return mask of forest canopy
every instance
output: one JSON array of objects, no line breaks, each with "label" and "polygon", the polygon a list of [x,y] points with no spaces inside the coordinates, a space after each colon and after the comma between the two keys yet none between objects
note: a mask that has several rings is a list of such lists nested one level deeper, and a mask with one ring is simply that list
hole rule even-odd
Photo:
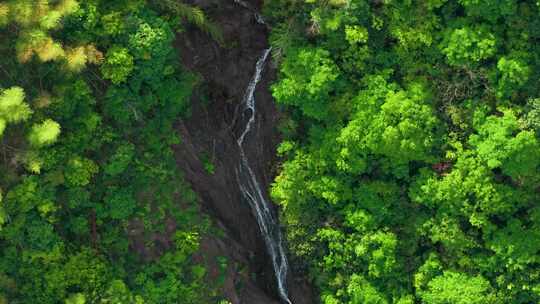
[{"label": "forest canopy", "polygon": [[538,116],[540,89],[540,4],[536,1],[490,0],[367,1],[361,0],[319,1],[268,0],[265,11],[274,27],[270,38],[275,58],[280,64],[278,81],[272,87],[273,96],[287,114],[279,126],[285,139],[278,149],[283,162],[272,188],[273,199],[281,205],[281,217],[296,270],[307,274],[318,289],[322,303],[454,304],[459,303],[538,303],[540,298],[540,133]]},{"label": "forest canopy", "polygon": [[[95,0],[86,1],[64,0],[51,1],[16,0],[0,2],[0,107],[0,303],[199,303],[217,301],[214,286],[205,281],[206,269],[193,260],[193,254],[198,251],[200,239],[209,228],[208,220],[199,211],[194,193],[177,170],[171,146],[179,140],[172,127],[176,120],[189,115],[189,101],[196,77],[182,68],[172,44],[176,32],[181,31],[194,13],[198,15],[198,26],[205,27],[206,20],[200,9],[180,3],[178,14],[166,12],[161,5],[138,0],[107,1]],[[159,242],[158,235],[165,235],[168,243]]]},{"label": "forest canopy", "polygon": [[[250,22],[268,32],[277,76],[270,89],[279,109],[281,142],[277,149],[276,177],[269,190],[278,208],[293,275],[307,278],[322,304],[540,304],[540,0],[261,0],[263,18],[253,14],[258,4],[230,0],[252,18]],[[200,258],[203,238],[209,234],[221,235],[198,204],[200,198],[183,176],[172,147],[182,144],[174,123],[190,116],[193,92],[204,79],[182,66],[182,55],[173,46],[178,33],[195,30],[207,35],[216,50],[239,48],[237,41],[225,41],[221,30],[197,5],[213,1],[141,0],[0,0],[0,261],[0,304],[16,303],[74,304],[105,303],[230,303],[217,291],[220,283],[212,281]],[[200,154],[207,176],[215,173],[214,158]],[[247,268],[234,269],[236,277],[257,276]],[[237,108],[222,91],[208,94],[228,99],[226,108]],[[242,289],[241,281],[233,281],[232,288]],[[217,262],[226,269],[226,257]]]}]

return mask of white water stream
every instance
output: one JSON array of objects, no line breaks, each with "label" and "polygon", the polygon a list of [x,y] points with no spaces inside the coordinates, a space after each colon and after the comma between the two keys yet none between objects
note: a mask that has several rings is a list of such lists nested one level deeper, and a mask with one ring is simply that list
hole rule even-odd
[{"label": "white water stream", "polygon": [[249,111],[249,118],[245,126],[241,135],[237,140],[240,153],[240,161],[237,172],[237,176],[240,189],[245,199],[249,202],[258,224],[269,254],[271,258],[277,282],[278,294],[285,303],[292,304],[289,298],[286,283],[288,268],[287,258],[283,246],[281,232],[276,218],[270,209],[270,203],[265,197],[264,192],[259,183],[250,165],[243,148],[243,145],[255,121],[256,115],[256,107],[254,94],[271,51],[271,48],[267,48],[257,62],[255,73],[246,90],[243,101],[244,113]]},{"label": "white water stream", "polygon": [[262,16],[257,12],[246,2],[242,0],[234,0],[235,3],[253,12],[255,19],[259,24],[266,25],[266,24]]}]

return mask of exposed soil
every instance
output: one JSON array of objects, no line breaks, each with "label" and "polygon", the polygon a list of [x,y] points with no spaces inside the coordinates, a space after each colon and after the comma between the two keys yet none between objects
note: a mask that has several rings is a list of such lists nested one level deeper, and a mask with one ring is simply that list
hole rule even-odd
[{"label": "exposed soil", "polygon": [[[256,22],[253,12],[237,4],[232,0],[198,0],[191,3],[201,6],[214,22],[218,23],[223,30],[226,46],[221,47],[205,34],[195,29],[190,29],[178,35],[176,45],[185,66],[190,70],[200,75],[203,81],[202,89],[192,97],[192,117],[178,123],[177,127],[183,142],[174,148],[179,166],[184,170],[185,176],[201,199],[202,207],[225,232],[226,236],[209,236],[203,241],[201,251],[212,275],[218,278],[216,258],[224,255],[229,261],[224,281],[222,293],[233,303],[257,304],[278,303],[274,275],[257,223],[247,202],[243,200],[238,186],[235,171],[239,160],[236,139],[241,131],[238,123],[243,116],[239,109],[246,88],[254,72],[255,64],[268,44],[266,27]],[[256,122],[245,150],[251,164],[261,184],[268,188],[272,180],[271,169],[275,159],[275,148],[280,139],[275,128],[280,117],[268,88],[275,75],[275,69],[269,63],[255,94],[257,110]],[[301,280],[291,275],[289,281],[291,298],[295,304],[315,303],[309,287]],[[261,6],[260,1],[245,1],[256,10]],[[210,162],[213,167],[213,172],[206,167]]]}]

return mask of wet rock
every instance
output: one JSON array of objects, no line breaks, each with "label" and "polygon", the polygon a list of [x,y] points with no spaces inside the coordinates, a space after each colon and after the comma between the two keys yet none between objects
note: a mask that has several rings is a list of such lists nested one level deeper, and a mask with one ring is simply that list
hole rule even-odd
[{"label": "wet rock", "polygon": [[[235,140],[239,135],[242,116],[239,109],[247,86],[253,74],[256,62],[263,50],[268,47],[266,26],[256,23],[253,12],[238,5],[232,0],[213,1],[209,0],[192,1],[205,9],[210,18],[222,28],[226,46],[220,46],[205,34],[195,29],[190,29],[178,35],[175,43],[185,67],[202,77],[204,83],[200,91],[196,92],[192,99],[192,114],[190,118],[178,123],[177,127],[183,142],[175,148],[176,158],[186,177],[201,199],[202,208],[223,228],[227,236],[222,240],[216,237],[205,240],[201,249],[204,253],[211,252],[225,256],[239,265],[247,265],[246,276],[234,269],[228,269],[223,292],[234,304],[240,303],[253,304],[278,303],[274,275],[258,225],[247,202],[243,200],[236,178],[239,151]],[[276,73],[269,64],[255,94],[257,106],[257,124],[253,126],[251,139],[244,148],[251,164],[261,184],[267,189],[272,181],[271,167],[275,160],[275,147],[280,142],[276,127],[279,115],[268,88]],[[292,276],[288,279],[291,286],[291,297],[295,304],[314,303],[309,286]],[[214,173],[208,173],[202,160],[203,156],[213,163]],[[261,1],[247,1],[256,10],[260,5]]]}]

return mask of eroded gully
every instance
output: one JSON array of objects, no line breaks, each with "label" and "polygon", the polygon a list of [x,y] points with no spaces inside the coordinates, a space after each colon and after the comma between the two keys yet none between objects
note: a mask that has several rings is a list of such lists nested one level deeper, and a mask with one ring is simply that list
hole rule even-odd
[{"label": "eroded gully", "polygon": [[[310,287],[306,280],[289,271],[275,207],[270,200],[267,191],[275,173],[275,147],[280,142],[276,127],[280,114],[276,109],[268,89],[275,76],[275,68],[270,61],[270,52],[267,40],[268,30],[258,13],[259,1],[208,1],[192,1],[203,8],[222,29],[228,46],[220,47],[206,35],[194,29],[190,29],[179,35],[176,44],[183,62],[187,68],[201,77],[202,88],[192,97],[192,116],[178,123],[178,129],[183,142],[175,148],[176,156],[186,178],[201,199],[201,205],[217,225],[225,232],[224,236],[208,236],[202,242],[200,259],[207,264],[210,274],[218,277],[217,265],[212,261],[224,255],[229,261],[221,293],[234,304],[293,303],[297,304],[314,303]],[[206,171],[204,163],[213,163],[213,172]]]}]

